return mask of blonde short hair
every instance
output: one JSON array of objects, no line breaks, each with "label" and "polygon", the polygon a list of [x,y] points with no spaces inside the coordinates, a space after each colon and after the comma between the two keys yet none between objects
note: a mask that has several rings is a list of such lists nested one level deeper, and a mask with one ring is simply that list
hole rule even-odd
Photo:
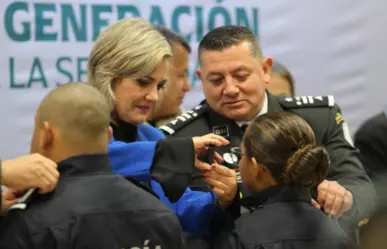
[{"label": "blonde short hair", "polygon": [[165,38],[146,20],[139,18],[128,18],[121,20],[104,30],[96,41],[89,56],[88,65],[88,83],[95,87],[107,98],[111,110],[114,109],[116,98],[112,88],[112,84],[123,77],[140,78],[150,75],[163,60],[172,56],[171,47]]}]

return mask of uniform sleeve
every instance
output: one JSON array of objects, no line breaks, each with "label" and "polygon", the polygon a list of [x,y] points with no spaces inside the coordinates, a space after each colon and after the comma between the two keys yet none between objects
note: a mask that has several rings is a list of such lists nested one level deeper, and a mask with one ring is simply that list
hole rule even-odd
[{"label": "uniform sleeve", "polygon": [[14,249],[35,248],[32,242],[31,238],[25,223],[23,219],[20,215],[10,213],[3,219],[1,225],[0,244],[0,248],[9,249]]},{"label": "uniform sleeve", "polygon": [[337,105],[332,108],[328,127],[328,133],[324,144],[331,158],[331,166],[328,175],[328,180],[333,180],[339,183],[353,194],[354,200],[354,205],[353,209],[355,217],[358,220],[368,216],[372,211],[375,200],[375,191],[373,185],[364,170],[359,158],[359,151],[354,147],[347,124],[342,117],[340,109]]},{"label": "uniform sleeve", "polygon": [[175,203],[171,203],[165,195],[161,187],[157,182],[153,181],[152,184],[152,189],[159,197],[161,201],[175,212],[179,220],[182,227],[185,232],[192,233],[198,235],[207,235],[211,233],[211,223],[214,213],[217,208],[217,204],[214,203],[216,199],[215,194],[209,192],[205,192],[193,191],[189,188],[186,189],[184,193],[179,200]]},{"label": "uniform sleeve", "polygon": [[171,139],[164,139],[157,141],[144,141],[129,143],[115,141],[110,143],[108,151],[108,155],[115,173],[125,177],[133,177],[139,181],[148,181],[153,179],[160,183],[164,193],[171,202],[176,202],[182,195],[192,180],[191,176],[194,163],[194,149],[192,139],[188,138],[175,138]]},{"label": "uniform sleeve", "polygon": [[113,171],[118,174],[125,177],[132,177],[139,181],[148,181],[152,179],[150,171],[155,153],[157,141],[143,142],[139,142],[127,143],[118,141],[114,141],[109,144],[108,151],[108,156],[113,168]]},{"label": "uniform sleeve", "polygon": [[387,199],[386,195],[387,191],[387,152],[387,142],[381,134],[387,134],[387,120],[383,114],[375,117],[371,119],[367,122],[359,129],[355,135],[355,145],[360,151],[360,159],[366,172],[371,179],[375,185],[376,190],[378,195],[378,200],[380,204],[387,204]]}]

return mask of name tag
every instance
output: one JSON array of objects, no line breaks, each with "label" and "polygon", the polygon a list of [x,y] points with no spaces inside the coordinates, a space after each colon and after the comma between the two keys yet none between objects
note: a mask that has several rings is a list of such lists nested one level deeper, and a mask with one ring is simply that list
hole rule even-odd
[{"label": "name tag", "polygon": [[229,135],[229,131],[228,126],[216,126],[212,128],[214,134],[217,135],[225,137],[228,137]]}]

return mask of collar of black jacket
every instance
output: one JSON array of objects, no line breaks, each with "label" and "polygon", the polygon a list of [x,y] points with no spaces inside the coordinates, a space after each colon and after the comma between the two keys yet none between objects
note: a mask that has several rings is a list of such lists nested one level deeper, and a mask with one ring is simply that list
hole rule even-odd
[{"label": "collar of black jacket", "polygon": [[257,208],[261,206],[267,205],[278,202],[304,202],[311,203],[311,198],[312,200],[310,189],[297,185],[278,185],[269,188],[258,193],[253,194],[249,197],[246,197],[242,200],[243,204],[252,207]]},{"label": "collar of black jacket", "polygon": [[113,111],[111,115],[113,120],[114,121],[110,124],[113,130],[113,134],[114,138],[116,141],[120,141],[128,143],[137,141],[138,137],[138,132],[137,125],[134,125],[129,123],[125,121],[120,118],[119,117],[116,111]]},{"label": "collar of black jacket", "polygon": [[90,154],[86,155],[82,155],[71,157],[62,161],[58,163],[58,170],[62,178],[71,176],[88,175],[98,173],[112,173],[112,168],[109,160],[107,154]]},{"label": "collar of black jacket", "polygon": [[284,110],[280,103],[278,99],[278,96],[275,96],[271,94],[267,91],[266,91],[268,99],[268,112],[280,112],[284,111]]}]

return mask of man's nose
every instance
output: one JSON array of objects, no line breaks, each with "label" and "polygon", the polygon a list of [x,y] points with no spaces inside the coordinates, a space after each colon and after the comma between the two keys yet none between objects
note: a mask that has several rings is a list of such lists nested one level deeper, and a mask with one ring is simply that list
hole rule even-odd
[{"label": "man's nose", "polygon": [[191,87],[191,85],[187,77],[185,80],[184,78],[183,87],[183,92],[185,92],[185,93],[189,91],[190,91]]},{"label": "man's nose", "polygon": [[223,92],[224,95],[234,96],[238,94],[239,93],[239,89],[235,83],[234,82],[232,78],[228,78],[230,79],[226,79],[226,85]]}]

